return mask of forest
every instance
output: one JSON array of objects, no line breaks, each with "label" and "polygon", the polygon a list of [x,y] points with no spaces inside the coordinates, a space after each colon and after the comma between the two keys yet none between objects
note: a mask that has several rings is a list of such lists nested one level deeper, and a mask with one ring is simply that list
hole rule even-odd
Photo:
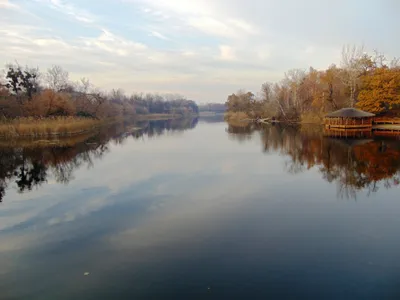
[{"label": "forest", "polygon": [[256,94],[250,91],[241,90],[228,96],[226,103],[227,109],[226,120],[232,120],[266,118],[274,118],[281,121],[311,123],[321,123],[325,114],[345,107],[352,107],[377,114],[396,114],[400,106],[400,60],[395,58],[389,61],[384,55],[376,51],[371,55],[364,51],[364,47],[360,47],[347,45],[343,47],[340,66],[333,64],[326,70],[317,70],[311,67],[307,70],[299,69],[288,70],[281,81],[276,83],[268,82],[263,83],[260,91]]},{"label": "forest", "polygon": [[114,89],[108,92],[104,92],[94,86],[87,78],[83,78],[76,82],[70,81],[68,72],[59,66],[54,66],[41,73],[39,68],[22,67],[17,64],[10,64],[5,67],[4,76],[0,82],[0,119],[2,123],[9,122],[13,124],[26,122],[26,118],[38,120],[53,120],[57,118],[62,123],[78,122],[87,124],[91,124],[90,120],[101,120],[124,117],[133,118],[153,114],[170,115],[176,117],[183,117],[198,114],[198,106],[194,101],[185,99],[182,95],[167,94],[163,95],[147,93],[135,93],[128,96],[120,89]]}]

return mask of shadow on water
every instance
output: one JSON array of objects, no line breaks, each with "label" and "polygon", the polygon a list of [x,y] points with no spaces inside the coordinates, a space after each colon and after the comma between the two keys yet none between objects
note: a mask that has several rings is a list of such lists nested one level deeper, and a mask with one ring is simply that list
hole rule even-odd
[{"label": "shadow on water", "polygon": [[367,194],[377,193],[381,187],[388,189],[400,184],[400,142],[397,137],[385,138],[371,136],[367,137],[338,139],[324,136],[322,127],[314,127],[264,126],[249,124],[240,127],[228,125],[227,131],[231,139],[237,140],[242,143],[252,138],[255,134],[259,133],[263,146],[262,151],[266,153],[276,152],[288,158],[285,164],[286,171],[293,174],[301,173],[316,167],[322,178],[331,183],[337,183],[338,198],[357,198],[357,192],[367,189]]},{"label": "shadow on water", "polygon": [[50,176],[58,183],[67,184],[74,178],[74,171],[85,166],[89,168],[93,167],[95,161],[103,158],[109,151],[110,143],[121,144],[129,138],[140,139],[145,137],[152,138],[156,138],[166,133],[178,134],[183,131],[195,128],[198,121],[197,119],[177,119],[175,120],[145,121],[137,123],[128,122],[128,121],[116,123],[90,135],[84,135],[64,139],[52,140],[30,141],[23,140],[3,141],[0,142],[0,202],[2,202],[5,196],[7,188],[11,183],[15,183],[17,188],[18,192],[23,193],[39,187],[47,182]]},{"label": "shadow on water", "polygon": [[216,114],[214,115],[204,116],[200,116],[199,119],[200,122],[211,123],[219,123],[224,122],[224,114]]}]

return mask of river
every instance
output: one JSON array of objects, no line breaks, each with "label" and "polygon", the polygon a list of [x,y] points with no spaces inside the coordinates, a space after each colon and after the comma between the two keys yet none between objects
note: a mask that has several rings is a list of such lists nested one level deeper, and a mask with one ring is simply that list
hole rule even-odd
[{"label": "river", "polygon": [[400,141],[395,138],[335,139],[323,137],[320,128],[297,128],[281,126],[231,126],[218,119],[158,121],[139,124],[142,130],[136,130],[137,124],[120,123],[104,129],[95,134],[64,140],[57,144],[52,142],[0,141],[0,299],[400,299],[400,293],[400,191]]}]

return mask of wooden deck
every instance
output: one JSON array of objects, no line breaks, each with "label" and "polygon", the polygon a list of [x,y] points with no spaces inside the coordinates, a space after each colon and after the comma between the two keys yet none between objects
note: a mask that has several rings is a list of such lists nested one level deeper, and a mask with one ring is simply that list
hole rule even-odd
[{"label": "wooden deck", "polygon": [[354,137],[377,136],[400,136],[400,118],[378,117],[372,119],[367,123],[356,121],[346,122],[344,123],[334,119],[325,121],[325,136],[335,137],[342,138]]},{"label": "wooden deck", "polygon": [[377,125],[400,125],[400,118],[396,118],[380,117],[375,117],[374,120],[374,124]]},{"label": "wooden deck", "polygon": [[396,125],[375,125],[371,128],[374,130],[378,130],[393,131],[400,131],[400,124]]},{"label": "wooden deck", "polygon": [[358,127],[354,128],[334,127],[330,127],[326,126],[324,132],[324,136],[337,137],[352,137],[377,136],[400,136],[400,125],[391,125],[385,124],[387,125],[375,125],[371,127],[365,128],[360,128]]},{"label": "wooden deck", "polygon": [[396,136],[400,137],[400,125],[375,125],[373,128],[373,135],[376,136],[383,136],[381,137],[388,136]]}]

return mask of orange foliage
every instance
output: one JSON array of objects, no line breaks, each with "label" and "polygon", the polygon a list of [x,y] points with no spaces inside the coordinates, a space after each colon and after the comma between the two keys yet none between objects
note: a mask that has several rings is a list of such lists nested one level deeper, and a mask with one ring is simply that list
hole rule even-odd
[{"label": "orange foliage", "polygon": [[375,113],[383,112],[392,109],[398,105],[400,105],[400,69],[383,67],[382,68],[378,68],[363,76],[362,79],[363,87],[358,97],[357,107],[363,110]]},{"label": "orange foliage", "polygon": [[400,155],[399,151],[376,142],[371,142],[366,145],[358,146],[354,146],[354,153],[358,163],[359,169],[358,167],[358,172],[366,175],[368,179],[374,181],[378,181],[386,178],[390,178],[397,173],[399,167]]},{"label": "orange foliage", "polygon": [[26,115],[31,116],[43,116],[66,115],[75,115],[75,107],[71,102],[70,95],[63,93],[58,93],[52,90],[47,89],[42,92],[34,96],[32,100],[25,103],[24,108]]}]

